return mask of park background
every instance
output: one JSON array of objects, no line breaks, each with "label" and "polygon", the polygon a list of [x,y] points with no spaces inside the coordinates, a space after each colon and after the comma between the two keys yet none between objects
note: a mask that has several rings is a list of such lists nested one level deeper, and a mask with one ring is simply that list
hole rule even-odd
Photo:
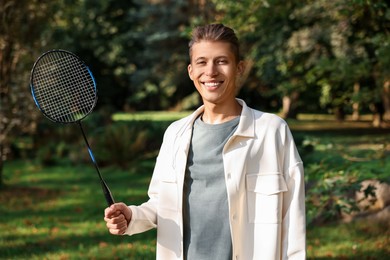
[{"label": "park background", "polygon": [[[0,259],[155,259],[155,230],[128,238],[109,235],[103,221],[104,200],[99,182],[77,125],[56,125],[42,116],[35,106],[29,88],[30,71],[36,58],[49,49],[64,49],[74,52],[86,62],[96,78],[99,100],[94,112],[83,121],[87,134],[103,175],[109,185],[116,200],[136,204],[145,201],[147,188],[165,128],[173,121],[186,115],[202,103],[187,75],[188,43],[191,29],[197,25],[218,22],[234,28],[241,41],[241,52],[247,66],[238,95],[254,108],[280,115],[289,123],[305,166],[308,251],[308,259],[389,259],[390,252],[389,195],[377,193],[390,188],[390,169],[390,3],[384,0],[257,0],[230,1],[226,0],[144,0],[117,1],[113,0],[0,0]],[[363,197],[355,199],[358,190]]]}]

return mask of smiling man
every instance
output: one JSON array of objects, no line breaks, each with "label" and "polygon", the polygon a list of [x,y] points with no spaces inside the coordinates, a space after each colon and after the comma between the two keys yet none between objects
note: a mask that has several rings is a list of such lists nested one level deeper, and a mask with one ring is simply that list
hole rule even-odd
[{"label": "smiling man", "polygon": [[275,115],[249,108],[244,101],[236,98],[237,81],[244,69],[244,63],[240,60],[238,39],[232,29],[221,24],[213,24],[195,28],[189,45],[190,61],[188,73],[203,101],[203,106],[196,110],[192,115],[172,123],[166,131],[156,163],[148,193],[150,200],[138,206],[116,203],[105,210],[105,220],[110,233],[132,235],[157,227],[157,259],[167,260],[172,259],[222,259],[259,259],[263,260],[284,259],[305,259],[305,216],[303,164],[298,153],[290,131],[285,121]]},{"label": "smiling man", "polygon": [[202,118],[204,122],[213,124],[228,121],[235,117],[239,116],[241,112],[241,107],[235,99],[237,89],[236,84],[237,77],[242,74],[244,67],[243,62],[238,60],[239,58],[235,52],[235,48],[231,46],[231,42],[217,41],[212,40],[212,32],[208,35],[197,32],[190,44],[190,55],[191,63],[188,67],[189,75],[195,86],[202,98],[205,107]]}]

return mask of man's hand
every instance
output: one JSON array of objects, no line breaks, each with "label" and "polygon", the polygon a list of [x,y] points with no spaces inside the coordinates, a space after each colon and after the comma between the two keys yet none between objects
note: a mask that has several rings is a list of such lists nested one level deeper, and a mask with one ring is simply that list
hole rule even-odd
[{"label": "man's hand", "polygon": [[104,221],[105,220],[106,221],[106,225],[110,233],[114,235],[123,235],[125,232],[131,219],[132,215],[132,213],[129,207],[123,203],[116,203],[105,209]]}]

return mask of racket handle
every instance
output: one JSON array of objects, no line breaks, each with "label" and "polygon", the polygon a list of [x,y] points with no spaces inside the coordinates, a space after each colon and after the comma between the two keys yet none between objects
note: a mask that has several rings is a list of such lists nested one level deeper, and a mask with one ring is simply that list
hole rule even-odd
[{"label": "racket handle", "polygon": [[101,181],[102,189],[107,203],[108,205],[109,206],[110,206],[115,203],[115,202],[110,190],[109,189],[106,183],[102,180]]}]

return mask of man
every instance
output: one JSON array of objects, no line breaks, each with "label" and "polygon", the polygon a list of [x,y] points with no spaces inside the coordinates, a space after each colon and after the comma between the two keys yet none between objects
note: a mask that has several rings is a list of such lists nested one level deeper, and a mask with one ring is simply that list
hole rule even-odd
[{"label": "man", "polygon": [[244,70],[244,63],[240,61],[238,40],[233,30],[220,24],[214,24],[195,28],[189,45],[190,59],[188,73],[203,101],[203,105],[191,115],[171,124],[166,131],[156,163],[148,193],[150,200],[138,206],[127,206],[123,203],[115,204],[105,210],[105,220],[110,233],[131,235],[157,227],[157,259],[246,259],[305,259],[305,214],[303,165],[288,127],[284,121],[275,115],[261,112],[250,108],[241,100],[236,98],[237,80]]}]

